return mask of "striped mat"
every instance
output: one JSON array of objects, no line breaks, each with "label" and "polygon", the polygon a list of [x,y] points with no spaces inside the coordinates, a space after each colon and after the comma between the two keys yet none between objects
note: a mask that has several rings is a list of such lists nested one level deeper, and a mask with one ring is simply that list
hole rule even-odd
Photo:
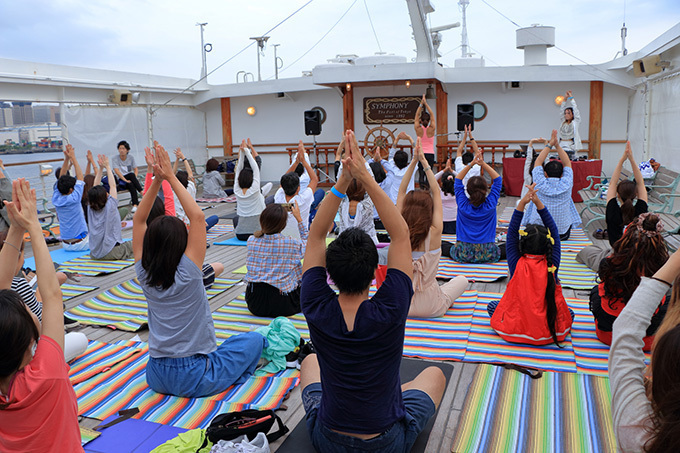
[{"label": "striped mat", "polygon": [[74,284],[62,284],[61,287],[63,301],[66,301],[72,298],[76,297],[94,290],[99,288],[96,286],[90,286]]},{"label": "striped mat", "polygon": [[137,407],[141,410],[134,418],[188,429],[205,428],[217,414],[253,408],[261,410],[278,408],[284,398],[299,382],[299,370],[285,370],[277,374],[264,377],[251,377],[243,384],[232,386],[220,394],[203,398],[186,398],[160,394],[150,389],[146,382],[145,369],[148,359],[148,344],[127,341],[113,344],[90,341],[86,353],[71,364],[69,375],[77,397],[79,415],[100,419],[104,419],[123,409]]},{"label": "striped mat", "polygon": [[73,259],[63,263],[59,266],[58,270],[64,272],[73,272],[87,276],[100,276],[116,272],[126,268],[134,264],[134,259],[111,261],[95,260],[91,259],[89,255],[85,255],[85,256]]},{"label": "striped mat", "polygon": [[[137,279],[136,278],[118,285],[71,309],[66,312],[68,316],[84,324],[104,326],[116,329],[133,332],[145,327],[148,321],[147,314],[147,303]],[[240,281],[240,279],[233,279],[217,278],[211,288],[207,292],[209,299],[227,290]]]},{"label": "striped mat", "polygon": [[235,230],[232,224],[215,224],[207,233],[207,240],[211,240],[226,234],[231,233]]},{"label": "striped mat", "polygon": [[562,343],[560,348],[553,344],[542,346],[526,345],[508,342],[497,335],[490,325],[490,318],[487,311],[487,304],[493,300],[498,300],[502,297],[501,293],[480,292],[472,317],[471,328],[464,360],[471,362],[483,362],[500,364],[509,363],[516,364],[521,366],[551,371],[568,372],[577,372],[576,367],[573,348],[569,337]]},{"label": "striped mat", "polygon": [[493,282],[508,277],[508,266],[507,261],[503,260],[496,263],[462,263],[454,261],[448,257],[442,256],[439,263],[438,272],[436,276],[437,279],[451,279],[458,275],[464,275],[468,280],[476,282]]},{"label": "striped mat", "polygon": [[[462,360],[465,354],[472,313],[477,301],[477,291],[467,291],[464,295],[457,299],[452,308],[442,318],[425,318],[421,319],[409,318],[406,324],[405,339],[403,355],[411,357],[417,357],[436,360]],[[225,339],[233,335],[251,331],[258,327],[268,325],[273,318],[257,317],[249,312],[243,293],[233,301],[217,310],[213,314],[213,319],[218,339]],[[297,314],[289,318],[304,340],[309,340],[309,330],[303,314]],[[372,288],[368,295],[373,296],[376,289]]]},{"label": "striped mat", "polygon": [[506,206],[500,215],[498,215],[497,219],[499,226],[507,226],[510,222],[515,209],[515,206]]},{"label": "striped mat", "polygon": [[534,380],[523,374],[490,365],[480,365],[477,369],[467,394],[451,451],[459,453],[486,452],[606,452],[614,452],[616,448],[611,411],[611,395],[608,378],[569,373],[544,373],[541,379]]},{"label": "striped mat", "polygon": [[196,198],[196,201],[200,203],[233,203],[237,201],[237,199],[235,195],[230,196],[221,198]]},{"label": "striped mat", "polygon": [[596,285],[597,274],[583,264],[576,262],[575,258],[577,253],[573,251],[563,250],[559,270],[559,277],[561,285],[566,288],[585,290],[589,290]]}]

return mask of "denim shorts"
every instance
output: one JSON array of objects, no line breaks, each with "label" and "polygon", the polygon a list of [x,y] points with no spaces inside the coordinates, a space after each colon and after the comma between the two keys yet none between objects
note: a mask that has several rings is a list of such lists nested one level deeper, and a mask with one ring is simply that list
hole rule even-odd
[{"label": "denim shorts", "polygon": [[306,423],[313,445],[317,451],[327,453],[337,453],[370,451],[391,452],[409,452],[416,439],[435,412],[435,405],[431,398],[423,391],[414,389],[407,390],[402,393],[406,414],[404,418],[396,422],[382,434],[371,439],[365,440],[359,438],[338,433],[322,425],[318,420],[317,416],[322,394],[321,383],[312,383],[302,390],[302,400],[306,415]]}]

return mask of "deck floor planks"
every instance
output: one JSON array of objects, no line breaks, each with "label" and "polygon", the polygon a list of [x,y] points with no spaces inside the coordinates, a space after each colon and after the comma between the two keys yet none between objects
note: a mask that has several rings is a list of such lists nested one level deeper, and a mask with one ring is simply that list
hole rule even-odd
[{"label": "deck floor planks", "polygon": [[[460,417],[467,392],[477,367],[476,363],[458,362],[448,362],[454,365],[454,370],[426,449],[427,452],[444,452],[450,450]],[[245,264],[246,247],[212,245],[216,238],[206,252],[206,262],[222,262],[225,266],[224,278],[243,278],[244,274],[232,274],[231,271]],[[110,343],[121,340],[129,340],[138,334],[143,342],[148,340],[148,329],[134,333],[89,326],[81,326],[71,330],[84,332],[90,339]],[[283,403],[288,409],[277,412],[291,430],[305,417],[301,401],[301,391],[298,385]],[[102,277],[80,277],[80,284],[99,286],[98,293],[130,279],[135,277],[134,266]],[[210,300],[211,311],[214,311],[228,303],[245,290],[245,284],[238,284]],[[235,212],[235,203],[223,203],[205,211],[207,215],[219,215],[221,224],[232,222],[223,218]],[[500,281],[488,283],[470,283],[470,289],[486,292],[503,292],[507,284],[507,278]],[[518,197],[501,197],[497,210],[499,216],[506,206],[514,206]],[[66,304],[66,308],[72,308],[92,297],[93,292],[70,299]],[[564,288],[564,294],[566,298],[578,297],[587,299],[588,291],[568,289]],[[81,426],[91,428],[99,424],[98,420],[84,418],[80,421]],[[590,239],[596,244],[604,246],[608,245],[607,241],[597,240],[588,232]],[[132,229],[123,230],[123,238],[131,238]],[[271,448],[274,452],[285,438],[271,444]],[[27,256],[32,256],[29,243],[27,243]],[[218,238],[223,240],[234,235],[231,233]],[[588,221],[584,216],[584,224]]]}]

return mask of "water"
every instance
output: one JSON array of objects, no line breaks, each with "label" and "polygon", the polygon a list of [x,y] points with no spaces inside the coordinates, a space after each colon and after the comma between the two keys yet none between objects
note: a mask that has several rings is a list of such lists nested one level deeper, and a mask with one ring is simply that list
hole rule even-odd
[{"label": "water", "polygon": [[[27,163],[46,160],[57,159],[63,160],[64,154],[61,152],[45,152],[43,153],[21,154],[6,154],[0,155],[0,159],[6,165],[12,163]],[[9,177],[14,179],[23,177],[29,179],[32,183],[38,180],[39,175],[39,164],[27,164],[29,165],[11,166],[6,166],[6,171]],[[61,166],[61,162],[50,162],[49,164],[55,169]]]}]

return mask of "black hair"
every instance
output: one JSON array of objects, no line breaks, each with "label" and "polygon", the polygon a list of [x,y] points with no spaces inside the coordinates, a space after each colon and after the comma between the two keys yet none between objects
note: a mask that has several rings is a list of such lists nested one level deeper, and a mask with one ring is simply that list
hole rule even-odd
[{"label": "black hair", "polygon": [[116,148],[118,149],[120,146],[124,146],[129,152],[130,150],[130,146],[128,142],[124,140],[123,140],[119,142],[118,143]]},{"label": "black hair", "polygon": [[300,179],[297,173],[293,172],[290,172],[283,175],[280,179],[280,183],[281,187],[284,191],[285,195],[290,196],[290,197],[294,196],[300,185]]},{"label": "black hair", "polygon": [[211,158],[206,162],[205,171],[207,173],[214,171],[217,171],[219,167],[219,162],[214,158]]},{"label": "black hair", "polygon": [[449,171],[445,171],[442,175],[441,179],[442,191],[451,195],[455,195],[454,191],[455,181],[455,175]]},{"label": "black hair", "polygon": [[551,160],[544,164],[544,170],[548,177],[552,177],[561,178],[563,173],[563,165],[561,161],[557,160]]},{"label": "black hair", "polygon": [[158,195],[156,197],[150,211],[146,221],[147,227],[157,218],[165,215],[165,206],[163,201]]},{"label": "black hair", "polygon": [[372,162],[368,165],[370,166],[373,173],[375,179],[378,184],[382,183],[386,178],[386,173],[383,167],[380,162]]},{"label": "black hair", "polygon": [[88,203],[92,210],[97,211],[102,210],[105,206],[107,202],[108,198],[108,194],[106,190],[101,184],[97,186],[93,186],[87,193]]},{"label": "black hair", "polygon": [[478,207],[484,203],[486,199],[488,187],[486,180],[481,176],[472,176],[467,182],[466,188],[468,193],[470,202],[473,206]]},{"label": "black hair", "polygon": [[299,162],[294,171],[300,178],[302,176],[305,170],[303,164]]},{"label": "black hair", "polygon": [[328,246],[326,252],[326,268],[329,275],[341,293],[352,295],[360,294],[369,287],[375,275],[375,271],[378,266],[378,253],[375,245],[367,233],[360,229],[353,227],[344,231],[332,242]]},{"label": "black hair", "polygon": [[[544,225],[528,224],[525,228],[526,235],[522,236],[519,242],[519,250],[522,255],[528,254],[533,255],[545,256],[548,268],[553,267],[552,256],[552,251],[553,244],[548,237],[549,231]],[[561,347],[557,338],[556,328],[557,314],[557,307],[555,299],[555,294],[556,284],[554,272],[547,272],[547,281],[545,297],[546,303],[546,315],[548,327],[554,342],[559,347]]]},{"label": "black hair", "polygon": [[466,152],[462,154],[462,161],[464,165],[466,165],[473,161],[474,157],[473,153],[466,151]]},{"label": "black hair", "polygon": [[618,183],[617,188],[617,195],[622,199],[621,211],[624,225],[628,224],[635,218],[635,209],[633,201],[637,195],[637,185],[635,181],[625,180]]},{"label": "black hair", "polygon": [[185,188],[189,187],[188,186],[188,173],[184,170],[178,170],[176,174],[176,177]]},{"label": "black hair", "polygon": [[243,189],[248,189],[252,186],[254,177],[252,169],[248,168],[243,168],[238,175],[238,180],[239,186]]},{"label": "black hair", "polygon": [[0,378],[6,378],[18,370],[22,363],[26,352],[33,340],[37,342],[39,337],[38,329],[19,294],[13,290],[3,289],[0,293],[0,342],[3,346],[0,350]]},{"label": "black hair", "polygon": [[60,176],[61,170],[62,167],[57,167],[54,172],[56,179],[58,180]]},{"label": "black hair", "polygon": [[401,150],[397,150],[399,151],[396,151],[393,158],[394,162],[399,169],[401,169],[405,168],[408,164],[409,163],[408,159],[408,155],[405,151]]},{"label": "black hair", "polygon": [[68,195],[71,189],[75,188],[76,182],[76,178],[73,177],[67,174],[66,174],[59,177],[57,184],[57,188],[59,192],[63,195]]},{"label": "black hair", "polygon": [[187,229],[184,223],[176,217],[163,215],[153,220],[149,225],[144,235],[142,257],[142,266],[147,273],[146,284],[152,287],[159,287],[167,289],[174,284],[177,268],[187,246],[188,236]]},{"label": "black hair", "polygon": [[572,107],[566,107],[564,110],[565,113],[568,109],[571,113],[573,118],[574,114],[574,112]]}]

